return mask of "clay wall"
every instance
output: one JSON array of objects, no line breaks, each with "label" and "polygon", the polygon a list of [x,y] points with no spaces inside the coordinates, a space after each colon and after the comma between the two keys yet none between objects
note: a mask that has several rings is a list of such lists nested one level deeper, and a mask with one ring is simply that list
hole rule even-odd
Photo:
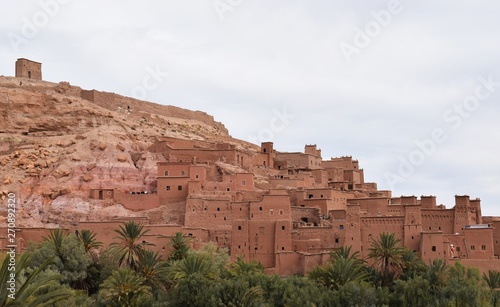
[{"label": "clay wall", "polygon": [[251,252],[249,242],[250,231],[249,222],[247,219],[235,219],[232,221],[231,244],[231,258],[235,260],[238,256],[242,256],[246,261],[250,261],[250,254]]},{"label": "clay wall", "polygon": [[[83,98],[93,102],[96,104],[108,109],[115,110],[119,107],[128,109],[129,106],[132,112],[144,112],[161,115],[161,116],[179,118],[189,120],[194,120],[214,127],[218,130],[227,133],[227,129],[220,122],[215,122],[213,116],[207,114],[207,113],[199,111],[193,111],[173,106],[164,105],[160,105],[123,96],[113,93],[96,91],[95,89],[90,91],[82,91],[81,96]],[[87,92],[93,92],[91,94]]]},{"label": "clay wall", "polygon": [[343,181],[351,182],[355,184],[363,184],[364,182],[363,183],[361,172],[358,170],[344,170],[344,177]]},{"label": "clay wall", "polygon": [[348,156],[346,157],[333,157],[329,160],[322,161],[322,165],[324,169],[338,168],[345,169],[359,169],[359,165],[357,160],[353,160],[352,157]]},{"label": "clay wall", "polygon": [[264,195],[261,201],[254,201],[250,202],[250,218],[253,220],[259,220],[266,221],[280,219],[291,219],[290,208],[290,199],[288,195]]},{"label": "clay wall", "polygon": [[277,220],[275,224],[275,240],[274,238],[275,246],[275,252],[292,251],[292,234],[291,236],[292,228],[292,222],[289,220]]},{"label": "clay wall", "polygon": [[422,232],[421,209],[421,205],[403,205],[404,223],[402,244],[406,247],[410,249],[418,252],[420,247],[420,233]]},{"label": "clay wall", "polygon": [[440,209],[425,209],[421,208],[422,224],[422,231],[441,231],[446,234],[454,234],[454,209],[448,209],[444,210]]},{"label": "clay wall", "polygon": [[315,170],[312,170],[311,173],[315,180],[316,185],[320,187],[327,187],[328,185],[328,174],[325,170],[319,169]]},{"label": "clay wall", "polygon": [[89,197],[92,199],[101,200],[109,199],[113,199],[115,194],[115,193],[114,189],[90,189],[90,193]]},{"label": "clay wall", "polygon": [[206,199],[189,197],[186,202],[185,223],[185,227],[202,227],[214,229],[227,228],[231,226],[232,214],[230,199]]},{"label": "clay wall", "polygon": [[249,227],[248,228],[249,233],[248,237],[249,239],[248,243],[249,247],[249,257],[251,261],[254,260],[260,261],[264,267],[269,268],[275,266],[275,258],[274,254],[275,250],[275,229],[276,221],[268,221],[260,220],[258,221],[252,220],[248,222]]},{"label": "clay wall", "polygon": [[423,261],[428,264],[434,260],[438,258],[442,258],[444,259],[448,258],[449,252],[449,243],[444,242],[444,238],[442,232],[424,232],[421,234],[420,249],[420,255]]},{"label": "clay wall", "polygon": [[329,199],[306,199],[299,202],[299,206],[307,208],[314,208],[319,209],[319,214],[321,215],[325,215],[327,214],[329,210],[333,209],[333,205],[331,200]]},{"label": "clay wall", "polygon": [[188,187],[189,177],[158,177],[157,181],[157,185],[159,198],[161,203],[165,200],[172,199],[186,199],[188,192]]},{"label": "clay wall", "polygon": [[434,196],[421,196],[421,198],[420,203],[423,209],[435,209],[436,207],[436,197]]},{"label": "clay wall", "polygon": [[344,230],[337,227],[326,226],[324,227],[300,227],[296,228],[292,236],[292,247],[294,251],[313,252],[318,252],[324,250],[329,250],[329,251],[342,246],[345,237]]},{"label": "clay wall", "polygon": [[488,216],[490,217],[484,217],[482,218],[484,223],[487,223],[492,225],[493,229],[493,237],[494,251],[494,255],[499,258],[500,258],[500,217],[494,217]]},{"label": "clay wall", "polygon": [[[43,241],[43,237],[47,237],[49,234],[49,229],[43,228],[16,228],[16,243],[17,247],[15,248],[17,253],[21,252],[26,250],[31,242],[36,243]],[[9,240],[7,228],[3,227],[0,230],[0,251],[7,251],[11,249],[6,246],[13,244]]]},{"label": "clay wall", "polygon": [[190,171],[191,163],[183,162],[158,162],[158,176],[161,177],[189,177]]},{"label": "clay wall", "polygon": [[231,250],[231,232],[232,234],[231,226],[229,226],[224,229],[220,228],[214,229],[209,229],[209,241],[214,242],[220,248],[228,248],[230,252]]},{"label": "clay wall", "polygon": [[[361,220],[361,236],[360,234],[361,246],[362,246],[361,251],[362,256],[365,257],[368,255],[368,249],[372,241],[379,239],[381,233],[394,233],[396,238],[400,240],[402,245],[404,241],[404,217],[362,217]],[[349,245],[349,239],[352,241],[354,240],[358,240],[358,238],[350,238],[346,238],[346,244]]]},{"label": "clay wall", "polygon": [[22,58],[20,58],[16,61],[15,66],[15,77],[18,78],[27,78],[37,80],[42,80],[42,73],[41,66],[42,64],[37,62]]},{"label": "clay wall", "polygon": [[[344,169],[336,167],[332,167],[328,168],[325,167],[325,171],[327,172],[327,178],[329,182],[343,182],[344,180]],[[324,163],[323,166],[324,168]]]},{"label": "clay wall", "polygon": [[303,269],[300,264],[302,263],[302,255],[298,253],[291,251],[287,251],[283,252],[276,252],[276,258],[275,263],[276,265],[274,273],[283,276],[288,276],[294,274],[303,274]]},{"label": "clay wall", "polygon": [[387,215],[388,211],[388,207],[390,203],[390,199],[385,197],[381,197],[379,198],[356,198],[347,200],[348,204],[359,204],[362,211],[366,211],[370,215],[382,216]]},{"label": "clay wall", "polygon": [[461,195],[463,196],[456,195],[455,198],[454,216],[454,233],[461,233],[463,225],[471,225],[471,217],[472,215],[470,211],[470,200],[468,195]]},{"label": "clay wall", "polygon": [[490,259],[494,258],[493,229],[484,224],[484,228],[464,228],[464,244],[467,244],[466,249],[468,253],[467,258],[470,259]]},{"label": "clay wall", "polygon": [[329,258],[330,258],[328,253],[317,253],[313,254],[302,254],[300,267],[303,273],[304,274],[308,274],[313,268],[317,266],[324,265]]},{"label": "clay wall", "polygon": [[125,208],[132,211],[138,211],[147,210],[159,207],[159,198],[158,194],[137,194],[123,193],[117,191],[115,194],[115,202],[119,203]]},{"label": "clay wall", "polygon": [[319,215],[319,209],[315,208],[311,208],[299,207],[293,206],[295,207],[291,207],[291,218],[293,222],[297,222],[306,224],[309,223],[319,225],[320,221]]},{"label": "clay wall", "polygon": [[311,155],[302,153],[296,153],[276,153],[275,161],[287,161],[287,165],[292,168],[297,169],[321,169],[321,157]]}]

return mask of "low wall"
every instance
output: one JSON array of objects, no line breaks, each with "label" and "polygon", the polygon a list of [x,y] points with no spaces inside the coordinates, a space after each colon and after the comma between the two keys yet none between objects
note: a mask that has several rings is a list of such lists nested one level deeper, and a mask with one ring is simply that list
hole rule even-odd
[{"label": "low wall", "polygon": [[132,211],[138,211],[147,210],[159,207],[159,199],[158,194],[135,194],[121,193],[115,191],[115,201],[120,204],[125,208]]}]

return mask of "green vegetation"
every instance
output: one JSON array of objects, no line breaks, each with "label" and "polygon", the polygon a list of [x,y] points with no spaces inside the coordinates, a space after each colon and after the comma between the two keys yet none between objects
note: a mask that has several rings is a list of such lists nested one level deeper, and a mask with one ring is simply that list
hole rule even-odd
[{"label": "green vegetation", "polygon": [[[191,249],[189,238],[177,232],[166,245],[171,251],[168,257],[162,258],[159,253],[150,250],[144,236],[147,232],[141,224],[131,221],[119,226],[114,242],[108,247],[97,241],[96,234],[86,230],[69,234],[61,230],[53,230],[40,244],[31,244],[26,252],[17,258],[15,277],[15,300],[9,297],[8,287],[0,287],[0,306],[236,306],[478,306],[500,306],[500,272],[492,270],[482,276],[476,268],[466,268],[458,262],[447,266],[441,258],[427,265],[414,252],[402,247],[393,234],[384,233],[372,241],[367,259],[361,259],[359,252],[352,252],[351,247],[342,247],[330,253],[330,259],[325,266],[314,268],[308,276],[292,276],[284,277],[266,274],[263,265],[255,261],[246,261],[241,256],[230,263],[227,249],[219,248],[213,243],[208,243],[198,250]],[[9,269],[10,255],[3,258],[0,274],[0,282],[6,286],[11,277]]]}]

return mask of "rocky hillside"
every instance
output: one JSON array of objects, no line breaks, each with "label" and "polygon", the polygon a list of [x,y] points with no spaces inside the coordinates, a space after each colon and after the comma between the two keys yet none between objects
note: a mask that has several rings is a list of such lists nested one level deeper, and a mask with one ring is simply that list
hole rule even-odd
[{"label": "rocky hillside", "polygon": [[[16,192],[20,201],[17,216],[19,226],[38,227],[70,223],[82,217],[90,217],[94,220],[105,220],[117,216],[129,216],[142,213],[129,212],[119,205],[112,203],[95,202],[88,199],[90,188],[95,188],[119,185],[125,189],[152,190],[156,174],[156,163],[166,158],[147,150],[163,137],[230,142],[254,151],[256,146],[230,138],[225,127],[206,113],[146,102],[110,93],[83,90],[66,82],[54,83],[9,77],[0,77],[0,195],[3,200],[10,191]],[[1,214],[0,225],[5,225],[5,214]]]}]

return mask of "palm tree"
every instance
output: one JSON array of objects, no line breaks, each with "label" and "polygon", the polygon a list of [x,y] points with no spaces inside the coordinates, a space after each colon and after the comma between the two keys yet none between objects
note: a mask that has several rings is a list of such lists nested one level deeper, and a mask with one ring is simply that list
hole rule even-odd
[{"label": "palm tree", "polygon": [[186,257],[189,250],[189,239],[185,237],[183,233],[179,232],[176,232],[174,236],[170,238],[170,242],[166,244],[174,249],[173,250],[169,256],[168,260],[173,261],[180,260]]},{"label": "palm tree", "polygon": [[492,296],[491,300],[492,306],[497,306],[498,302],[500,302],[500,272],[491,270],[489,270],[487,276],[484,272],[483,275],[483,279],[488,286],[491,290],[492,292]]},{"label": "palm tree", "polygon": [[61,275],[56,274],[40,276],[40,273],[45,270],[52,261],[52,259],[48,259],[40,266],[27,276],[23,283],[20,282],[20,272],[25,271],[28,265],[30,254],[24,252],[15,264],[15,275],[14,279],[15,289],[15,296],[8,297],[12,294],[8,289],[10,285],[12,271],[9,271],[10,256],[4,258],[0,271],[0,301],[0,306],[24,306],[28,307],[43,306],[52,306],[55,302],[69,298],[75,295],[74,291],[67,288],[61,288],[41,294],[36,293],[40,291],[47,291],[49,284],[60,281]]},{"label": "palm tree", "polygon": [[97,251],[103,244],[102,242],[96,241],[95,236],[96,238],[96,233],[93,232],[89,230],[82,230],[81,232],[77,232],[76,235],[78,239],[79,239],[88,255],[93,259],[95,264],[98,260],[98,256]]},{"label": "palm tree", "polygon": [[254,261],[248,262],[244,261],[243,257],[239,256],[240,257],[237,257],[236,261],[230,264],[228,270],[229,274],[234,277],[237,276],[248,276],[260,274],[264,273],[264,269],[263,265],[259,262],[258,261]]},{"label": "palm tree", "polygon": [[495,290],[500,290],[500,272],[492,270],[489,270],[487,276],[486,273],[483,273],[483,279],[486,283],[490,289]]},{"label": "palm tree", "polygon": [[143,277],[145,279],[145,283],[153,289],[165,289],[165,283],[167,282],[168,268],[168,263],[162,260],[158,253],[150,250],[146,250],[140,258],[140,263],[139,272]]},{"label": "palm tree", "polygon": [[62,247],[64,242],[64,240],[67,235],[62,229],[51,229],[48,237],[42,237],[43,241],[51,243],[54,247],[55,254],[58,256],[63,264],[65,263],[65,259],[64,259],[62,251]]},{"label": "palm tree", "polygon": [[379,239],[372,241],[368,256],[373,261],[373,265],[382,276],[382,286],[388,286],[392,281],[402,270],[404,247],[397,244],[401,241],[395,238],[395,233],[381,233]]},{"label": "palm tree", "polygon": [[359,252],[351,253],[351,246],[347,247],[342,247],[330,253],[331,257],[329,264],[325,267],[317,267],[310,273],[310,277],[327,287],[337,290],[351,282],[360,282],[366,280],[369,274],[368,273],[365,266],[365,261],[359,258]]},{"label": "palm tree", "polygon": [[188,256],[181,260],[174,262],[169,269],[169,277],[171,281],[175,282],[181,279],[183,279],[196,274],[206,277],[210,278],[214,276],[213,267],[208,258],[205,254],[197,253],[189,253]]},{"label": "palm tree", "polygon": [[440,292],[442,288],[446,285],[447,266],[445,262],[442,258],[438,258],[433,261],[427,268],[425,275],[425,277],[429,282],[431,289],[434,293]]},{"label": "palm tree", "polygon": [[131,221],[119,226],[121,228],[114,231],[120,235],[113,238],[119,241],[110,244],[111,252],[113,256],[116,260],[119,266],[126,266],[137,271],[139,267],[140,258],[144,252],[144,246],[150,245],[154,245],[143,240],[141,241],[142,237],[150,231],[148,230],[143,230],[144,226],[133,221]]},{"label": "palm tree", "polygon": [[424,261],[420,258],[418,254],[410,249],[404,247],[404,251],[402,255],[402,278],[407,280],[413,278],[420,275],[425,272],[427,267]]},{"label": "palm tree", "polygon": [[108,306],[141,306],[146,304],[151,297],[151,288],[144,284],[144,279],[134,271],[128,268],[124,268],[113,272],[111,276],[106,279],[101,285],[99,294],[99,298]]}]

